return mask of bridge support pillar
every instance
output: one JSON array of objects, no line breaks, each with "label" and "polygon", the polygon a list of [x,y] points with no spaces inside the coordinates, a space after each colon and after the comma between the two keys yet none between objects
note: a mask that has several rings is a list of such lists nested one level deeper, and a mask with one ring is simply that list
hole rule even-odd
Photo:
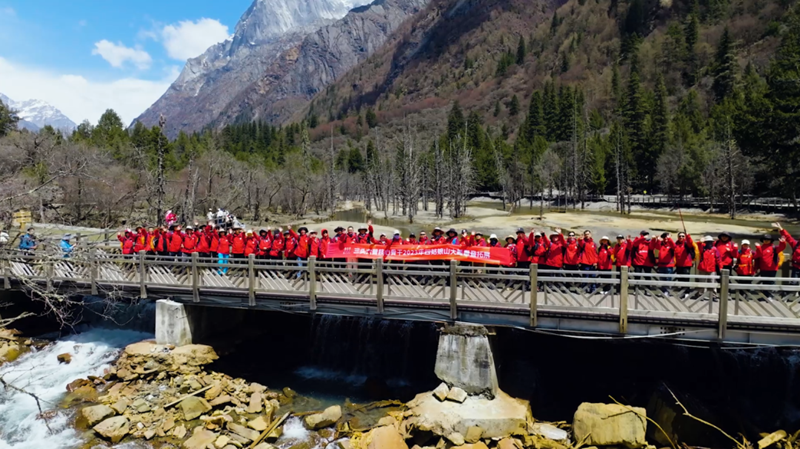
[{"label": "bridge support pillar", "polygon": [[193,340],[191,314],[189,310],[189,306],[169,300],[158,300],[156,303],[156,338],[158,344],[171,344],[177,346],[181,346],[192,344]]},{"label": "bridge support pillar", "polygon": [[489,341],[489,332],[484,326],[464,323],[459,323],[452,325],[446,325],[442,331],[439,339],[435,369],[435,373],[438,378],[452,387],[459,387],[471,395],[483,395],[490,399],[494,398],[499,390],[493,355]]},{"label": "bridge support pillar", "polygon": [[156,339],[158,344],[172,344],[176,346],[202,343],[209,344],[231,332],[242,327],[248,311],[241,309],[234,309],[218,308],[177,302],[169,300],[157,300],[156,305]]}]

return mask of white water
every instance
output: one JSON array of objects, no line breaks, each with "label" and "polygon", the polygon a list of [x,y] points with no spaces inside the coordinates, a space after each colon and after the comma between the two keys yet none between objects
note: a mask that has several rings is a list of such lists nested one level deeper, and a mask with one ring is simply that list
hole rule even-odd
[{"label": "white water", "polygon": [[[150,338],[151,334],[122,330],[93,329],[81,334],[69,336],[57,341],[43,349],[25,355],[15,362],[0,367],[0,376],[8,383],[36,395],[43,401],[42,410],[58,409],[59,402],[66,393],[66,385],[75,379],[84,378],[90,375],[101,376],[103,372],[117,357],[121,349],[128,344]],[[26,394],[0,388],[0,449],[29,449],[72,448],[82,444],[81,435],[72,428],[73,415],[70,411],[60,409],[56,416],[48,420],[51,433],[44,421],[36,418],[39,413],[35,400]],[[70,364],[59,364],[56,358],[61,353],[69,353],[73,356]]]}]

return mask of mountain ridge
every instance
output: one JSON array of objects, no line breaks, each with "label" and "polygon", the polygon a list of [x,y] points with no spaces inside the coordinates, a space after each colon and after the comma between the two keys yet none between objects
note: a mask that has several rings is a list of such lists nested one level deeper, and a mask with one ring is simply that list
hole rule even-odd
[{"label": "mountain ridge", "polygon": [[19,102],[15,101],[0,92],[0,100],[11,108],[16,111],[20,119],[18,127],[32,131],[37,131],[48,125],[56,129],[69,132],[75,129],[77,125],[57,108],[42,100],[32,99]]}]

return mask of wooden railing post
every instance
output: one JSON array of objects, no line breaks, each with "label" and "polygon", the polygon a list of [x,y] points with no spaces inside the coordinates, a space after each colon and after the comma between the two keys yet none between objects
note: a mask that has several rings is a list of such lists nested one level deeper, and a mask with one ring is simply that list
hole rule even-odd
[{"label": "wooden railing post", "polygon": [[619,322],[620,334],[627,334],[628,322],[628,282],[629,270],[627,266],[622,266],[620,273],[620,285]]},{"label": "wooden railing post", "polygon": [[384,314],[384,286],[383,263],[383,259],[376,259],[376,290],[377,308],[377,312],[380,316]]},{"label": "wooden railing post", "polygon": [[537,307],[538,309],[538,264],[534,263],[530,265],[530,326],[535,328],[537,326],[538,318]]},{"label": "wooden railing post", "polygon": [[90,289],[92,295],[97,295],[98,293],[97,283],[98,269],[98,264],[96,258],[96,254],[93,249],[89,249],[88,254],[89,273]]},{"label": "wooden railing post", "polygon": [[457,261],[451,259],[450,264],[449,278],[450,284],[450,316],[451,320],[457,320],[458,316],[457,305]]},{"label": "wooden railing post", "polygon": [[728,315],[728,310],[730,271],[726,269],[722,270],[721,277],[719,307],[718,336],[720,340],[724,339],[726,334]]},{"label": "wooden railing post", "polygon": [[191,277],[193,297],[193,302],[197,303],[200,299],[199,290],[199,273],[198,264],[199,254],[194,251],[191,255]]},{"label": "wooden railing post", "polygon": [[317,256],[310,256],[308,263],[308,270],[310,278],[309,281],[309,309],[314,312],[317,308],[316,298],[317,294],[316,269]]},{"label": "wooden railing post", "polygon": [[139,257],[139,266],[140,288],[140,299],[147,299],[147,291],[146,287],[147,277],[146,256],[146,252],[143,250],[138,253]]},{"label": "wooden railing post", "polygon": [[255,278],[255,270],[254,266],[255,262],[255,255],[251,253],[248,257],[248,290],[249,306],[256,306],[255,295],[255,286],[256,285]]},{"label": "wooden railing post", "polygon": [[46,283],[46,292],[53,292],[53,282],[54,272],[55,258],[48,257],[45,253],[44,258],[45,267]]}]

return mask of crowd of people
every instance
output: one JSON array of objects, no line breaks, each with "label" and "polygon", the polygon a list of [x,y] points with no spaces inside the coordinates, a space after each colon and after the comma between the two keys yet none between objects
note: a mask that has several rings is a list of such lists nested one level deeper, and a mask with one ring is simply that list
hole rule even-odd
[{"label": "crowd of people", "polygon": [[253,254],[257,259],[295,260],[301,265],[311,257],[325,259],[329,245],[345,245],[349,243],[379,245],[387,248],[409,245],[447,244],[465,247],[501,247],[509,250],[517,268],[529,268],[532,263],[545,270],[595,271],[607,272],[627,266],[637,273],[651,273],[689,275],[694,266],[700,274],[720,273],[729,269],[733,275],[745,276],[775,277],[783,261],[783,253],[788,244],[792,249],[792,277],[800,277],[800,244],[777,223],[780,236],[765,235],[754,245],[743,239],[738,245],[726,231],[714,238],[706,235],[698,243],[687,233],[679,232],[675,238],[668,232],[655,236],[644,230],[636,237],[618,235],[614,241],[604,235],[596,242],[588,229],[579,237],[573,231],[564,235],[559,228],[550,233],[521,229],[501,240],[493,233],[486,238],[481,232],[434,229],[429,236],[425,231],[404,238],[398,230],[390,236],[375,233],[370,222],[359,227],[337,227],[331,236],[325,228],[319,233],[304,226],[295,231],[291,226],[275,229],[268,228],[255,232],[235,224],[230,231],[213,223],[184,227],[174,224],[168,227],[128,230],[118,235],[124,255],[133,255],[145,250],[148,254],[186,259],[196,252],[201,257],[218,259],[220,264],[226,264],[229,259],[246,258]]}]

